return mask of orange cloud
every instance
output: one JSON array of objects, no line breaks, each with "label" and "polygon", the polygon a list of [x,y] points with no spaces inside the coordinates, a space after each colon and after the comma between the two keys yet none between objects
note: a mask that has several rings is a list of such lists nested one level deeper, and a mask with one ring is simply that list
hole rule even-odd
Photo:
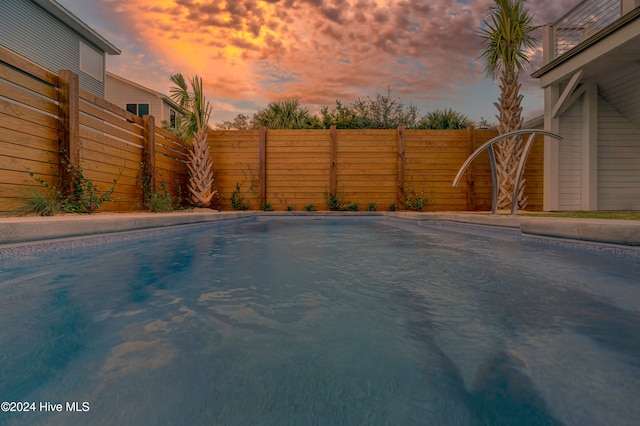
[{"label": "orange cloud", "polygon": [[[227,106],[232,102],[265,106],[269,101],[288,97],[299,99],[302,104],[331,105],[338,99],[347,102],[391,88],[394,92],[414,101],[428,105],[446,98],[453,104],[465,103],[460,85],[494,84],[484,77],[477,60],[481,49],[476,31],[492,0],[437,0],[429,1],[355,0],[101,0],[103,27],[110,25],[119,40],[124,40],[122,57],[113,59],[117,72],[158,90],[158,84],[169,85],[168,76],[176,72],[202,75],[209,98],[224,98]],[[544,14],[541,19],[558,19],[576,0],[529,0],[530,9]],[[487,108],[492,108],[493,99],[487,99]],[[525,82],[524,87],[533,87],[535,82]],[[83,0],[60,0],[67,4]],[[533,59],[539,62],[539,49]]]}]

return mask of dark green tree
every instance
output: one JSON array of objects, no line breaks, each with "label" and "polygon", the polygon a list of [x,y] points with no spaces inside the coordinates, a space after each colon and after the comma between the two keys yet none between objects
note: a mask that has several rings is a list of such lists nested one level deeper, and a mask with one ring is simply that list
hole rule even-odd
[{"label": "dark green tree", "polygon": [[254,114],[253,119],[254,127],[266,126],[269,129],[300,129],[315,128],[318,118],[314,119],[307,109],[301,106],[298,100],[292,99],[287,100],[273,101],[264,109]]},{"label": "dark green tree", "polygon": [[441,130],[454,129],[454,130],[461,129],[465,129],[474,124],[472,120],[452,108],[442,110],[437,109],[424,115],[418,122],[417,128],[422,129],[437,129]]}]

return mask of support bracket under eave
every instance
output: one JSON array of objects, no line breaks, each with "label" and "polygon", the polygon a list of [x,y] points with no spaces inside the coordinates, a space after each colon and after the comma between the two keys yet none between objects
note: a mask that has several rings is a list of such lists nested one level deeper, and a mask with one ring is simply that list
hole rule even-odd
[{"label": "support bracket under eave", "polygon": [[563,113],[583,94],[585,90],[583,86],[577,87],[583,75],[583,70],[578,70],[571,78],[567,86],[552,109],[552,118],[556,119]]}]

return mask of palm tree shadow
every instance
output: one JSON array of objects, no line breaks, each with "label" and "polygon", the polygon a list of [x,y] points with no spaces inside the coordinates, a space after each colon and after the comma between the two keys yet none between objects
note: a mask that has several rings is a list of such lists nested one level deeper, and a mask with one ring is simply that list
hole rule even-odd
[{"label": "palm tree shadow", "polygon": [[563,423],[548,411],[545,400],[538,394],[531,379],[520,371],[521,361],[501,350],[483,363],[477,371],[475,380],[469,393],[469,409],[481,424],[490,425],[562,425]]}]

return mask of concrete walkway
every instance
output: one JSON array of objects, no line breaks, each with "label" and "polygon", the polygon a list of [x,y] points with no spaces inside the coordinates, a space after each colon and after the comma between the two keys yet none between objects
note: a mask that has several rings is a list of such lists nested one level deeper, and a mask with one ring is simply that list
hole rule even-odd
[{"label": "concrete walkway", "polygon": [[469,212],[465,213],[371,212],[265,212],[260,211],[238,212],[221,212],[201,209],[196,211],[165,213],[101,213],[89,215],[71,215],[48,217],[10,217],[0,218],[0,247],[4,246],[37,242],[74,237],[130,231],[187,224],[191,224],[260,216],[323,216],[328,217],[349,216],[353,217],[370,216],[388,216],[413,221],[427,222],[440,221],[519,229],[523,234],[571,240],[612,244],[640,248],[640,221],[626,220],[580,219],[522,216],[494,216],[487,213]]}]

